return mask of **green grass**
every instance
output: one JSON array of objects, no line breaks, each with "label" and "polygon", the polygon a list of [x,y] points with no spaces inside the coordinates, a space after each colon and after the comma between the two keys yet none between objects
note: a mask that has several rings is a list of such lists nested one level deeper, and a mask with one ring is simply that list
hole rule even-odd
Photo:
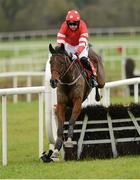
[{"label": "green grass", "polygon": [[128,105],[134,102],[134,97],[130,96],[131,97],[124,96],[120,95],[122,96],[117,95],[119,96],[114,96],[110,98],[111,104],[119,104]]},{"label": "green grass", "polygon": [[136,179],[140,178],[140,170],[139,163],[140,159],[139,155],[134,157],[126,157],[108,160],[97,160],[79,161],[63,162],[47,164],[43,164],[39,162],[35,161],[26,163],[26,162],[18,164],[12,164],[7,167],[4,167],[0,168],[1,172],[1,178],[13,178],[20,179],[22,178],[27,179],[25,178],[32,179],[84,179],[97,179],[101,178],[106,179],[110,178],[113,179]]},{"label": "green grass", "polygon": [[[27,103],[25,102],[20,102],[16,104],[9,103],[7,108],[8,114],[8,166],[2,168],[1,161],[1,157],[0,159],[0,179],[6,179],[10,178],[15,179],[28,178],[32,179],[36,178],[41,179],[54,178],[59,179],[59,178],[63,179],[67,178],[74,179],[74,178],[78,179],[87,178],[85,179],[92,178],[124,178],[122,179],[131,178],[140,178],[140,169],[139,164],[140,160],[140,156],[131,156],[121,157],[114,159],[105,160],[93,159],[81,161],[71,161],[65,162],[61,160],[60,162],[56,163],[45,164],[40,161],[38,157],[38,102]],[[112,103],[122,102],[125,101],[117,97],[112,99]],[[44,136],[44,149],[46,150],[48,149],[48,145],[45,134]],[[0,118],[0,142],[1,140],[1,116]],[[128,97],[126,103],[132,101]],[[1,104],[0,106],[0,115],[1,113]],[[1,156],[1,147],[0,149],[0,156]]]}]

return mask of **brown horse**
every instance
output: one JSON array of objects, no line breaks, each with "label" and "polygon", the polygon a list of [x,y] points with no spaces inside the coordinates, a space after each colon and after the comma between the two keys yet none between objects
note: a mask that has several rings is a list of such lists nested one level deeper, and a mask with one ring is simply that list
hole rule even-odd
[{"label": "brown horse", "polygon": [[[66,107],[71,107],[72,108],[72,112],[71,116],[69,120],[68,137],[67,141],[64,143],[65,147],[73,147],[73,145],[72,141],[75,122],[79,115],[81,111],[82,106],[82,102],[86,99],[90,92],[92,88],[90,87],[86,78],[82,76],[81,72],[78,65],[76,61],[71,61],[71,60],[65,49],[63,44],[59,47],[55,47],[54,49],[50,43],[49,48],[50,53],[51,52],[52,56],[50,57],[50,61],[51,75],[50,84],[52,88],[56,88],[57,86],[57,99],[56,114],[58,122],[57,137],[56,143],[55,144],[55,148],[52,157],[58,158],[58,153],[60,150],[62,146],[63,142],[63,126],[64,126]],[[101,61],[97,55],[90,50],[89,55],[91,59],[95,60],[96,64],[97,72],[97,81],[99,85],[98,88],[103,88],[105,83],[103,66]],[[98,102],[100,98],[97,86],[96,89],[96,99]]]}]

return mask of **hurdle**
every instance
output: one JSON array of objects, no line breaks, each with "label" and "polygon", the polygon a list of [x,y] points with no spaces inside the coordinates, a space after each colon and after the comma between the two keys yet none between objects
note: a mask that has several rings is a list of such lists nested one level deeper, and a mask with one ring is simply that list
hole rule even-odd
[{"label": "hurdle", "polygon": [[[140,114],[139,110],[140,108],[140,104],[132,104],[128,106],[118,105],[114,105],[107,107],[101,105],[93,106],[88,106],[83,109],[79,118],[76,123],[74,131],[74,135],[73,139],[75,146],[72,152],[72,157],[69,153],[65,152],[65,160],[74,159],[82,159],[90,157],[95,158],[110,158],[119,156],[123,155],[134,154],[140,154]],[[66,122],[64,128],[65,137],[67,135],[68,121]]]}]

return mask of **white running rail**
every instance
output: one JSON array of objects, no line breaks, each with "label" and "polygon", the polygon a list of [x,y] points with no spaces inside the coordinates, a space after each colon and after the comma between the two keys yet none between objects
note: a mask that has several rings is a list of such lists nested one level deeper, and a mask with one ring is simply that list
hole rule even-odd
[{"label": "white running rail", "polygon": [[[56,99],[56,95],[55,90],[52,90],[49,85],[49,81],[48,81],[50,76],[47,74],[50,65],[46,66],[47,71],[46,72],[46,86],[28,87],[16,88],[0,89],[0,96],[2,96],[2,165],[7,165],[7,97],[8,95],[19,94],[28,94],[37,93],[39,96],[39,158],[43,150],[43,117],[44,111],[43,113],[44,92],[45,94],[45,107],[46,131],[49,142],[53,144],[56,138],[56,132],[57,124],[55,120],[55,115],[53,109]],[[110,92],[111,88],[114,88],[118,86],[124,85],[128,85],[133,84],[134,86],[134,102],[138,104],[138,85],[140,82],[140,78],[134,78],[132,79],[128,79],[111,82],[106,83],[105,88],[104,86],[103,97],[104,97],[102,102],[105,106],[109,106],[110,104]],[[91,92],[90,96],[93,98],[93,103],[94,101],[94,97]]]},{"label": "white running rail", "polygon": [[8,95],[19,94],[36,93],[39,95],[39,158],[43,151],[43,112],[43,107],[45,87],[43,86],[39,86],[37,87],[32,87],[14,88],[4,89],[0,89],[0,96],[2,96],[2,162],[3,166],[7,165],[7,97]]},{"label": "white running rail", "polygon": [[112,82],[108,82],[105,84],[103,98],[103,103],[105,106],[109,106],[110,104],[110,91],[111,89],[119,86],[130,85],[134,85],[134,102],[137,103],[138,103],[139,99],[139,91],[138,86],[140,83],[140,77],[136,78],[135,78],[120,80]]}]

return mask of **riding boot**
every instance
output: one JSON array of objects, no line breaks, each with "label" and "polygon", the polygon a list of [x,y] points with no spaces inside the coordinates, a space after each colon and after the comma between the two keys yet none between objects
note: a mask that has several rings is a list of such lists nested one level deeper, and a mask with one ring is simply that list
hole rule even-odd
[{"label": "riding boot", "polygon": [[[92,72],[93,72],[90,64],[87,57],[83,57],[80,59],[82,63],[86,68]],[[91,87],[97,87],[98,85],[98,84],[93,73],[92,74],[89,79],[89,83]]]},{"label": "riding boot", "polygon": [[94,75],[91,75],[89,79],[89,83],[91,87],[98,87],[98,83],[97,82]]},{"label": "riding boot", "polygon": [[80,58],[80,59],[82,63],[86,68],[87,69],[92,72],[92,69],[89,62],[88,63],[88,58],[87,57],[84,57]]}]

